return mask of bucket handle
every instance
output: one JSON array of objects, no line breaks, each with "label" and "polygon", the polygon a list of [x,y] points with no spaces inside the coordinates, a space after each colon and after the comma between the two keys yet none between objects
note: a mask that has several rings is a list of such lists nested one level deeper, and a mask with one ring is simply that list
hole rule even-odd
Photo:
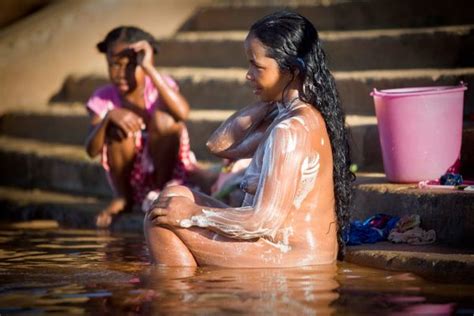
[{"label": "bucket handle", "polygon": [[[374,89],[368,94],[373,97],[375,97],[373,96],[378,94],[376,93],[380,93],[380,90],[375,89],[377,88],[372,88]],[[465,87],[467,90],[468,84],[461,80],[458,87]]]}]

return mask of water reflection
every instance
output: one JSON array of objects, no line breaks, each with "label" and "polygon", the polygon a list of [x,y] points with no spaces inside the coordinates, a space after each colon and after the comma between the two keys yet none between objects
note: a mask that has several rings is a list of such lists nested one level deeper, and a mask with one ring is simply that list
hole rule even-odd
[{"label": "water reflection", "polygon": [[375,270],[344,263],[333,266],[308,267],[295,269],[232,269],[210,268],[166,268],[149,266],[142,235],[118,235],[96,231],[22,228],[0,230],[0,314],[36,314],[40,313],[77,314],[166,314],[170,313],[218,315],[225,314],[289,314],[294,315],[381,314],[388,315],[429,314],[448,315],[453,313],[474,314],[474,305],[471,300],[474,287],[469,285],[439,284],[427,282],[412,274]]},{"label": "water reflection", "polygon": [[330,315],[335,309],[329,305],[340,295],[335,291],[339,285],[335,278],[337,271],[337,266],[331,266],[291,269],[226,269],[214,268],[192,269],[161,268],[157,267],[150,268],[143,278],[145,286],[153,291],[153,298],[149,304],[150,312],[155,313],[159,311],[179,312],[198,311],[207,314],[216,314],[245,312],[250,314],[261,313],[268,314],[278,312],[284,314],[307,315],[319,314]]}]

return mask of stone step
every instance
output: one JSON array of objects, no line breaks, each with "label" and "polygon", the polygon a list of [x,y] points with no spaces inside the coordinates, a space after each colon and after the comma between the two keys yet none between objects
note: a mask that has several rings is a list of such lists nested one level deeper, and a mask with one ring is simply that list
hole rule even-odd
[{"label": "stone step", "polygon": [[[394,29],[355,31],[321,32],[320,36],[328,59],[329,68],[335,71],[383,69],[436,68],[474,67],[474,25],[459,26],[439,27],[411,29]],[[230,31],[228,32],[189,32],[179,33],[171,38],[161,41],[161,48],[158,60],[159,65],[170,67],[184,66],[197,67],[248,67],[248,62],[244,51],[243,42],[247,33]]]},{"label": "stone step", "polygon": [[209,30],[247,30],[258,19],[279,9],[288,8],[300,13],[312,21],[319,30],[347,30],[385,28],[405,28],[474,23],[474,18],[471,13],[474,8],[473,2],[469,0],[444,1],[440,0],[369,0],[367,1],[324,1],[317,5],[292,1],[284,1],[280,4],[270,5],[256,3],[243,5],[239,4],[234,5],[226,3],[222,5],[217,4],[202,8],[190,19],[183,25],[182,30],[196,30],[200,31]]},{"label": "stone step", "polygon": [[[374,88],[381,89],[437,85],[456,85],[462,80],[470,86],[474,86],[474,68],[462,68],[458,69],[423,69],[334,72],[339,93],[343,105],[347,114],[362,115],[375,115],[373,101],[369,94]],[[206,68],[173,67],[159,69],[164,73],[168,73],[178,81],[181,91],[190,103],[193,109],[207,109],[234,110],[251,103],[255,102],[255,98],[245,79],[246,70],[242,68],[230,68],[226,69]],[[100,73],[87,76],[71,76],[67,78],[61,90],[52,100],[59,102],[85,102],[97,87],[108,82],[104,74]],[[467,89],[465,96],[465,114],[474,113],[474,89]]]},{"label": "stone step", "polygon": [[474,192],[461,191],[445,189],[418,189],[416,184],[388,184],[384,174],[359,174],[353,199],[352,218],[363,220],[378,213],[383,213],[395,216],[401,216],[413,214],[420,215],[422,229],[435,229],[438,242],[467,247],[474,248]]},{"label": "stone step", "polygon": [[[93,160],[88,158],[82,145],[83,137],[87,128],[87,116],[76,114],[73,118],[57,113],[59,108],[49,113],[27,113],[18,112],[5,115],[0,123],[0,154],[1,172],[0,185],[13,185],[28,188],[52,189],[58,191],[75,193],[84,195],[107,196],[111,194],[104,172],[97,159]],[[375,117],[367,116],[348,116],[347,121],[350,131],[352,162],[357,165],[359,171],[383,171],[383,166],[377,126]],[[220,111],[212,112],[205,111],[191,115],[195,118],[188,124],[191,140],[191,146],[197,157],[202,162],[216,162],[220,160],[208,152],[205,144],[210,134],[232,112],[226,111]],[[467,124],[463,134],[463,145],[461,153],[463,169],[462,174],[468,178],[472,178],[474,162],[472,151],[474,144],[472,125]],[[77,126],[75,130],[70,129],[70,126]]]},{"label": "stone step", "polygon": [[[107,205],[107,201],[98,199],[94,197],[72,195],[49,191],[34,189],[32,190],[13,187],[0,187],[0,221],[4,225],[6,223],[17,222],[16,226],[27,229],[47,226],[54,227],[60,226],[70,228],[95,229],[95,215]],[[118,216],[114,221],[110,229],[113,231],[142,232],[143,218],[143,214],[139,213],[126,213]]]},{"label": "stone step", "polygon": [[31,189],[36,188],[74,194],[89,195],[109,198],[112,194],[108,184],[105,173],[98,160],[92,160],[88,158],[82,146],[65,145],[26,139],[1,136],[0,141],[0,186],[14,186]]},{"label": "stone step", "polygon": [[[347,247],[347,251],[345,261],[359,265],[385,270],[410,272],[437,283],[442,282],[457,284],[467,284],[472,285],[474,281],[474,252],[472,248],[468,248],[462,245],[449,246],[437,244],[417,246],[418,245],[394,244],[390,242],[380,242],[373,244],[366,244]],[[455,291],[459,291],[458,287]]]},{"label": "stone step", "polygon": [[[87,133],[89,121],[85,108],[80,105],[56,105],[40,109],[25,110],[6,113],[0,117],[0,135],[16,138],[39,141],[45,143],[53,143],[78,146],[77,156],[84,157],[83,146]],[[353,160],[359,167],[365,170],[381,170],[382,166],[376,121],[375,116],[367,116],[349,115],[346,122],[350,128]],[[198,160],[209,161],[217,161],[217,158],[208,151],[205,144],[212,132],[227,118],[235,111],[229,110],[192,110],[186,124],[191,138],[191,146]]]},{"label": "stone step", "polygon": [[[85,110],[82,105],[75,105],[47,106],[41,109],[37,108],[29,110],[16,111],[7,113],[0,117],[0,135],[17,138],[21,138],[53,143],[82,146],[87,133],[89,121]],[[382,162],[376,118],[372,116],[349,115],[345,118],[350,129],[350,134],[353,162],[364,170],[382,170]],[[235,111],[229,110],[192,110],[187,125],[191,139],[191,146],[199,160],[210,161],[216,161],[216,157],[209,153],[205,144],[211,133],[227,118]],[[474,165],[474,156],[472,152],[474,141],[474,127],[472,122],[466,121],[464,126],[463,137],[462,159],[464,168],[463,173],[474,178],[474,168],[468,166]]]},{"label": "stone step", "polygon": [[461,154],[461,159],[462,163],[461,168],[461,174],[465,177],[469,179],[474,179],[474,127],[473,120],[463,131],[463,148]]},{"label": "stone step", "polygon": [[[57,144],[74,145],[75,147],[66,150],[74,150],[75,155],[81,159],[86,157],[83,145],[88,132],[89,118],[84,107],[77,104],[75,105],[58,105],[33,109],[5,113],[0,118],[0,135],[12,137],[39,141],[43,143],[51,142]],[[210,135],[225,119],[231,115],[234,111],[230,110],[191,110],[189,119],[186,124],[190,135],[192,150],[196,153],[198,160],[217,160],[207,150],[205,144]]]}]

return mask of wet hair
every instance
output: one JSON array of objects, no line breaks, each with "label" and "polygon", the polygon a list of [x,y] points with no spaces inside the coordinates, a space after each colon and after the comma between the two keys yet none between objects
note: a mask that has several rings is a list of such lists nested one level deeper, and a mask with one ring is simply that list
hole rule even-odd
[{"label": "wet hair", "polygon": [[311,22],[299,14],[291,11],[280,11],[264,17],[256,22],[251,26],[249,34],[262,42],[266,49],[266,56],[275,59],[281,70],[287,70],[301,79],[302,87],[299,95],[301,100],[314,106],[321,114],[325,121],[332,148],[333,160],[333,172],[336,214],[338,225],[339,259],[343,259],[345,252],[345,235],[348,231],[349,227],[352,186],[355,176],[350,170],[350,150],[348,140],[348,132],[345,126],[345,116],[340,103],[334,79],[328,68],[325,55],[321,45],[317,31]]},{"label": "wet hair", "polygon": [[119,26],[110,31],[103,40],[96,45],[97,49],[102,53],[106,54],[110,46],[118,42],[122,42],[124,43],[131,44],[139,41],[144,40],[148,41],[153,49],[155,57],[159,51],[159,45],[157,40],[150,34],[139,28],[132,26]]}]

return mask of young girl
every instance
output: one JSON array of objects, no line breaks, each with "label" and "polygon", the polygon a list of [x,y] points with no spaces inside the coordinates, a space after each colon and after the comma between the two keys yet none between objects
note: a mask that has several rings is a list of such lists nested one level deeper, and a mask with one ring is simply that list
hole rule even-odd
[{"label": "young girl", "polygon": [[177,84],[169,77],[161,75],[154,67],[154,57],[158,52],[156,40],[149,34],[136,27],[121,26],[109,32],[103,41],[97,44],[98,50],[106,55],[111,83],[96,90],[87,103],[87,108],[90,114],[91,126],[86,142],[87,153],[92,157],[102,154],[102,163],[108,174],[109,180],[116,196],[109,205],[97,216],[96,223],[98,227],[106,227],[110,225],[113,216],[128,208],[140,205],[149,191],[162,189],[166,184],[172,182],[182,184],[188,171],[193,167],[187,131],[183,122],[187,118],[189,106],[186,100],[179,92]]},{"label": "young girl", "polygon": [[212,152],[221,157],[234,158],[252,157],[252,162],[246,171],[241,186],[247,194],[241,207],[233,208],[181,186],[167,187],[145,217],[145,233],[152,260],[158,264],[172,266],[209,265],[231,267],[286,267],[334,263],[338,253],[342,254],[344,249],[343,232],[347,224],[352,174],[349,169],[350,164],[348,143],[344,120],[333,77],[328,70],[317,32],[312,24],[299,14],[283,11],[264,17],[252,26],[244,44],[250,66],[246,76],[260,102],[239,111],[229,118],[210,138],[208,146]]}]

